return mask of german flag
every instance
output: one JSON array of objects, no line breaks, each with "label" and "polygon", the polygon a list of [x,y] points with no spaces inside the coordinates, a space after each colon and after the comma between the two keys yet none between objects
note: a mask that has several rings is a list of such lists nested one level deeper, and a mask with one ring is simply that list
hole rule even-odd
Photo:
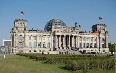
[{"label": "german flag", "polygon": [[25,12],[21,11],[21,15],[24,15],[24,13]]},{"label": "german flag", "polygon": [[79,28],[81,28],[81,25],[79,25]]},{"label": "german flag", "polygon": [[99,20],[102,20],[102,17],[99,17]]},{"label": "german flag", "polygon": [[95,35],[99,32],[97,30],[92,33]]}]

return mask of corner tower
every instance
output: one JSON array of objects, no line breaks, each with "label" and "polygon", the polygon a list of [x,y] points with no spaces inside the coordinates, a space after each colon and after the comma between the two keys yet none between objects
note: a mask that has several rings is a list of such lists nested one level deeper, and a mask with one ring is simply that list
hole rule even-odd
[{"label": "corner tower", "polygon": [[[93,25],[92,28],[92,32],[97,32],[98,41],[99,45],[98,43],[99,47],[99,50],[104,49],[103,51],[107,52],[105,51],[109,51],[108,46],[108,31],[106,29],[106,25],[104,24],[95,24],[97,25]],[[108,50],[106,50],[106,49],[107,49]]]},{"label": "corner tower", "polygon": [[14,28],[16,28],[16,30],[21,31],[27,30],[27,25],[28,21],[26,20],[21,19],[23,20],[20,19],[15,19],[14,24]]}]

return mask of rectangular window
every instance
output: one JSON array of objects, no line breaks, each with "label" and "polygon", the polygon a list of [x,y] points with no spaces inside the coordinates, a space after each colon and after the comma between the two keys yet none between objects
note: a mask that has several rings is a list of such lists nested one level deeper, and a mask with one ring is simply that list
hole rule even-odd
[{"label": "rectangular window", "polygon": [[22,48],[23,47],[23,43],[21,42],[19,42],[19,47]]},{"label": "rectangular window", "polygon": [[87,48],[89,48],[89,43],[87,43]]},{"label": "rectangular window", "polygon": [[43,44],[43,48],[46,48],[46,45],[44,41]]},{"label": "rectangular window", "polygon": [[80,48],[82,48],[82,43],[80,43]]},{"label": "rectangular window", "polygon": [[36,43],[35,41],[33,47],[36,48]]},{"label": "rectangular window", "polygon": [[47,48],[50,48],[50,42],[47,43]]},{"label": "rectangular window", "polygon": [[97,41],[97,38],[95,38],[94,41]]},{"label": "rectangular window", "polygon": [[92,42],[90,45],[90,48],[92,48]]},{"label": "rectangular window", "polygon": [[86,38],[84,36],[83,41],[86,41]]},{"label": "rectangular window", "polygon": [[49,36],[48,39],[49,41]]},{"label": "rectangular window", "polygon": [[33,36],[34,40],[36,40],[36,36]]},{"label": "rectangular window", "polygon": [[41,36],[40,37],[39,35],[38,40],[41,40]]},{"label": "rectangular window", "polygon": [[29,40],[31,40],[31,36],[29,36]]},{"label": "rectangular window", "polygon": [[85,47],[85,43],[83,43],[84,45],[84,49]]},{"label": "rectangular window", "polygon": [[43,40],[45,40],[45,37],[43,37]]},{"label": "rectangular window", "polygon": [[29,42],[29,48],[32,48],[32,44],[33,43]]},{"label": "rectangular window", "polygon": [[94,48],[97,48],[97,44],[95,42],[94,44]]},{"label": "rectangular window", "polygon": [[41,48],[41,42],[38,42],[38,48]]}]

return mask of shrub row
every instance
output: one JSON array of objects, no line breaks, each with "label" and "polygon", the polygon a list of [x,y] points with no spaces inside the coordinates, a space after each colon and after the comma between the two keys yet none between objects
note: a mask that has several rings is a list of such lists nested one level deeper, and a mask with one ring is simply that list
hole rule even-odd
[{"label": "shrub row", "polygon": [[99,60],[88,60],[82,61],[84,60],[78,61],[71,61],[73,60],[67,61],[65,63],[65,69],[72,70],[72,71],[76,71],[79,70],[77,71],[82,70],[91,70],[98,69],[102,70],[107,69],[105,70],[110,69],[114,69],[115,65],[115,63],[113,59],[111,60],[101,60],[103,61]]},{"label": "shrub row", "polygon": [[37,61],[45,61],[46,63],[50,63],[50,64],[54,63],[57,64],[64,63],[65,65],[65,69],[76,71],[74,70],[84,70],[99,69],[110,69],[114,68],[115,64],[115,60],[110,56],[103,56],[89,55],[53,55],[47,54],[49,55],[35,54],[30,54],[24,53],[22,54],[16,54],[19,55],[24,56],[29,58],[34,59]]}]

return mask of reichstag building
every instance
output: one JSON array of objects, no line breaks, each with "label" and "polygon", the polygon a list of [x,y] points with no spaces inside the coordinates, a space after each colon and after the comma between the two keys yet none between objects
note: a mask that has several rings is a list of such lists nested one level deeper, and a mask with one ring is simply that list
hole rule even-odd
[{"label": "reichstag building", "polygon": [[[15,53],[35,53],[52,54],[72,54],[89,53],[107,53],[109,52],[108,43],[108,31],[106,29],[106,25],[104,24],[96,24],[92,26],[92,31],[88,32],[79,30],[81,26],[76,23],[75,23],[73,27],[68,27],[62,20],[58,19],[53,19],[48,22],[45,26],[44,30],[37,30],[31,29],[30,31],[27,27],[28,22],[27,20],[19,19],[15,19],[14,23],[14,27],[11,30],[12,48],[12,52]],[[41,27],[40,25],[39,27]]]}]

